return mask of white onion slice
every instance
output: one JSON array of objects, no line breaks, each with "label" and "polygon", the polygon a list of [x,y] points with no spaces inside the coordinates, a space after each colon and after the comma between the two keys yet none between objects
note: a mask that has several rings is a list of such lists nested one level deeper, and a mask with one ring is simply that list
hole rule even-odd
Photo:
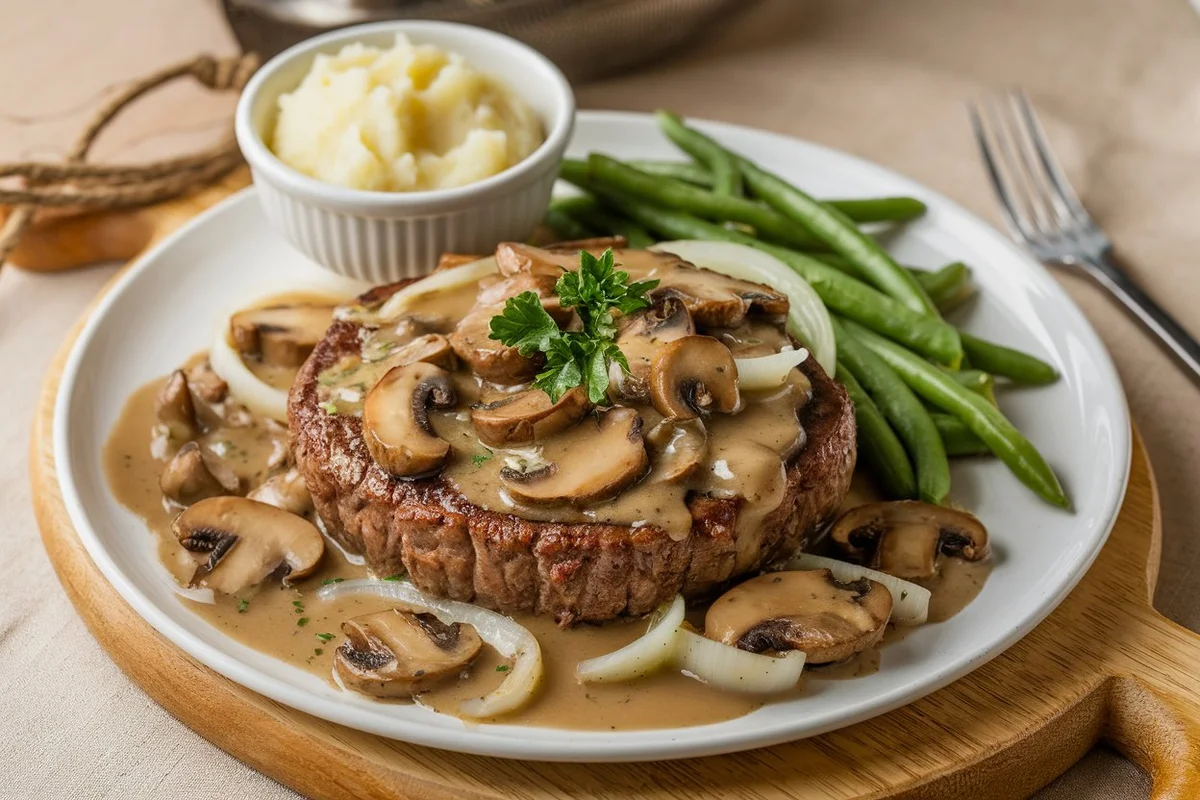
[{"label": "white onion slice", "polygon": [[359,579],[331,584],[319,590],[316,596],[325,601],[351,594],[371,594],[426,609],[448,625],[457,622],[473,625],[481,638],[506,658],[512,659],[512,665],[506,677],[497,688],[485,696],[466,700],[459,706],[459,713],[464,716],[479,719],[495,717],[516,710],[530,700],[541,681],[543,666],[539,643],[530,631],[506,616],[474,605],[432,597],[420,591],[408,581],[366,580]]},{"label": "white onion slice", "polygon": [[378,317],[384,320],[389,320],[400,315],[415,299],[428,294],[455,289],[465,285],[476,283],[485,278],[496,273],[498,268],[495,257],[491,256],[448,269],[437,271],[409,285],[392,295],[380,308],[377,313]]},{"label": "white onion slice", "polygon": [[801,553],[786,563],[786,569],[801,570],[829,569],[835,579],[845,582],[866,578],[884,585],[893,596],[892,621],[908,625],[920,625],[927,621],[931,592],[926,588],[879,571],[842,561],[806,553]]},{"label": "white onion slice", "polygon": [[794,687],[800,679],[806,659],[804,652],[792,651],[778,657],[752,653],[705,637],[681,628],[677,633],[677,660],[684,671],[705,683],[730,691],[765,694],[782,692]]},{"label": "white onion slice", "polygon": [[255,414],[268,417],[282,423],[287,424],[287,391],[270,385],[263,381],[247,367],[241,355],[227,340],[231,315],[223,318],[215,334],[209,353],[209,361],[215,373],[227,383],[232,396]]},{"label": "white onion slice", "polygon": [[746,391],[768,390],[780,387],[785,383],[790,372],[808,357],[809,351],[805,348],[784,350],[770,355],[748,358],[734,359],[737,367],[739,389]]},{"label": "white onion slice", "polygon": [[734,243],[697,240],[679,240],[655,244],[650,249],[673,253],[694,264],[739,279],[765,284],[786,294],[790,303],[788,318],[788,330],[811,349],[814,357],[826,372],[832,376],[836,365],[836,342],[829,314],[820,298],[808,283],[782,261],[757,249]]},{"label": "white onion slice", "polygon": [[[256,301],[251,299],[244,306],[221,317],[209,353],[210,364],[218,376],[227,383],[232,396],[255,414],[268,417],[287,424],[287,391],[271,386],[260,379],[247,367],[241,355],[229,342],[230,320],[238,311],[255,307],[272,296],[269,295]],[[322,280],[290,285],[287,294],[306,293],[325,295],[332,302],[341,302],[362,292],[366,283],[332,273]]]},{"label": "white onion slice", "polygon": [[651,619],[648,629],[641,637],[613,652],[580,662],[576,668],[576,677],[581,683],[623,681],[641,677],[650,673],[667,662],[674,656],[677,630],[683,621],[686,609],[685,601],[681,595],[676,595],[674,601],[661,607]]}]

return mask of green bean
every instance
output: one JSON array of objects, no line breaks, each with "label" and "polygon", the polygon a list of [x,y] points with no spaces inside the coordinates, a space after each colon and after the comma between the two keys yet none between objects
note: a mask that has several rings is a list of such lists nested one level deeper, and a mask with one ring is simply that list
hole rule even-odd
[{"label": "green bean", "polygon": [[[839,210],[855,223],[905,222],[923,215],[927,209],[926,204],[916,198],[904,196],[840,199],[824,199],[823,202]],[[623,163],[644,173],[658,177],[669,178],[710,190],[713,185],[712,175],[703,167],[693,162],[646,160],[630,160]]]},{"label": "green bean", "polygon": [[844,386],[854,405],[860,455],[876,478],[885,495],[891,499],[911,499],[916,497],[917,491],[915,476],[908,456],[902,444],[877,407],[853,376],[840,362],[836,370],[836,377]]},{"label": "green bean", "polygon": [[629,248],[642,249],[650,247],[657,241],[646,228],[634,221],[626,218],[603,207],[598,207],[591,209],[582,209],[574,216],[586,225],[604,234],[610,234],[623,237],[627,241]]},{"label": "green bean", "polygon": [[712,188],[714,183],[712,175],[706,168],[693,162],[642,160],[633,160],[625,162],[630,166],[642,172],[660,177],[670,178],[705,188]]},{"label": "green bean", "polygon": [[678,116],[665,110],[660,110],[655,113],[660,129],[678,146],[694,159],[708,169],[713,178],[713,189],[719,195],[731,197],[741,197],[743,193],[743,179],[738,165],[734,157],[726,150],[705,137],[691,136],[691,129],[687,128]]},{"label": "green bean", "polygon": [[989,342],[966,333],[961,333],[963,347],[976,367],[1021,384],[1038,385],[1052,383],[1060,376],[1053,366],[1033,356],[1011,348]]},{"label": "green bean", "polygon": [[582,188],[589,184],[588,165],[586,160],[567,158],[561,160],[559,167],[559,174],[562,179]]},{"label": "green bean", "polygon": [[554,197],[548,202],[548,208],[572,215],[585,210],[593,210],[599,207],[599,201],[594,195],[583,193],[582,194],[566,195]]},{"label": "green bean", "polygon": [[927,294],[941,312],[946,312],[958,306],[974,295],[975,289],[970,280],[970,268],[961,262],[952,262],[935,271],[918,271],[913,274]]},{"label": "green bean", "polygon": [[977,436],[960,420],[950,415],[933,411],[930,415],[943,442],[947,455],[953,457],[987,455],[990,451],[985,443]]},{"label": "green bean", "polygon": [[821,202],[836,209],[851,220],[857,223],[888,222],[904,222],[922,216],[927,209],[926,204],[915,198],[903,196],[890,197],[843,199],[826,199]]},{"label": "green bean", "polygon": [[816,200],[774,175],[762,170],[748,161],[740,160],[739,164],[747,181],[762,198],[779,212],[802,224],[817,237],[856,266],[870,283],[917,313],[936,315],[937,309],[912,275],[900,268],[890,256],[872,239],[861,232],[840,212]]},{"label": "green bean", "polygon": [[978,369],[970,368],[968,369],[944,369],[946,373],[959,384],[988,400],[993,405],[997,405],[994,390],[995,381],[993,375]]},{"label": "green bean", "polygon": [[548,208],[543,219],[544,224],[555,232],[563,241],[591,238],[595,234],[572,216],[558,208]]},{"label": "green bean", "polygon": [[604,155],[593,153],[588,158],[588,174],[592,181],[667,208],[675,209],[720,222],[741,222],[753,226],[759,236],[802,249],[819,248],[822,243],[813,237],[801,226],[770,209],[740,197],[724,196],[677,181],[646,174]]},{"label": "green bean", "polygon": [[1054,472],[1034,446],[993,406],[980,396],[966,389],[935,366],[860,325],[844,322],[854,335],[882,359],[922,398],[959,419],[975,434],[1005,463],[1017,478],[1048,502],[1063,508],[1069,508],[1070,504]]},{"label": "green bean", "polygon": [[915,467],[919,500],[938,505],[944,503],[950,491],[950,474],[946,451],[938,431],[923,404],[893,370],[868,348],[859,342],[848,329],[834,318],[833,322],[837,343],[838,363],[853,375],[868,393],[905,445]]},{"label": "green bean", "polygon": [[594,191],[620,208],[622,212],[651,230],[667,238],[727,241],[750,246],[775,256],[794,270],[810,284],[829,308],[907,346],[922,355],[947,366],[959,364],[962,356],[956,330],[939,319],[920,315],[874,289],[800,253],[763,242],[746,235],[680,212],[658,207],[622,193],[613,193],[605,187],[585,182],[582,188]]},{"label": "green bean", "polygon": [[[900,268],[878,244],[857,229],[844,214],[820,202],[778,177],[765,171],[746,159],[729,153],[746,183],[758,197],[783,215],[797,222],[858,267],[871,284],[917,313],[936,315],[936,308],[912,276]],[[725,150],[718,143],[696,130],[688,127],[677,117],[662,114],[658,119],[668,136],[690,154],[694,151]]]},{"label": "green bean", "polygon": [[[937,270],[926,270],[910,266],[903,267],[909,271],[930,297],[941,312],[950,310],[960,304],[974,294],[974,288],[970,281],[970,267],[960,262],[953,262]],[[844,257],[835,253],[812,253],[813,257],[856,278],[862,278],[862,274]]]}]

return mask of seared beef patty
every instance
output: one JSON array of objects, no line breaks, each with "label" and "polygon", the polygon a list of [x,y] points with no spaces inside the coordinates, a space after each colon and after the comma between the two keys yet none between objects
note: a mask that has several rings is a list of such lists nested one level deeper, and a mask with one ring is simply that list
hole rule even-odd
[{"label": "seared beef patty", "polygon": [[[477,507],[439,476],[415,480],[397,480],[374,463],[364,442],[360,417],[328,414],[319,407],[317,375],[343,357],[360,352],[360,324],[337,320],[300,371],[289,396],[289,417],[295,457],[328,533],[350,552],[362,554],[377,576],[407,572],[416,586],[432,594],[504,611],[553,615],[562,625],[609,620],[622,615],[643,615],[681,591],[688,598],[709,595],[735,577],[736,526],[741,500],[693,496],[687,502],[694,522],[689,536],[678,542],[658,527],[589,523],[553,523],[534,521]],[[801,550],[812,533],[832,518],[848,490],[856,456],[853,407],[845,391],[811,357],[799,366],[812,382],[812,398],[799,412],[808,441],[787,465],[787,489],[781,505],[764,518],[756,557],[743,574],[752,572]],[[374,303],[405,285],[397,284],[368,293]]]}]

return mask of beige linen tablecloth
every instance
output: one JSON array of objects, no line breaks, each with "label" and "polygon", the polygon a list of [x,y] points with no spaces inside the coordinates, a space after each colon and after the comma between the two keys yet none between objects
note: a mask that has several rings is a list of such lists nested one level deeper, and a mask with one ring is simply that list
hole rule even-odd
[{"label": "beige linen tablecloth", "polygon": [[[1200,223],[1200,21],[1184,0],[1021,0],[892,2],[768,0],[682,55],[645,72],[580,88],[581,107],[651,109],[665,104],[687,114],[748,124],[812,139],[880,162],[928,184],[990,219],[997,218],[967,127],[962,102],[988,86],[1019,84],[1029,89],[1085,201],[1121,246],[1137,276],[1162,303],[1200,334]],[[119,672],[90,637],[58,586],[37,538],[26,471],[29,425],[42,374],[62,336],[114,266],[50,276],[0,270],[0,370],[4,408],[0,425],[0,797],[161,797],[284,798],[296,795],[228,757],[167,715]],[[0,159],[60,154],[96,102],[114,84],[199,51],[233,52],[214,0],[111,0],[104,2],[0,3]],[[1200,518],[1200,392],[1097,290],[1072,276],[1062,278],[1116,358],[1134,415],[1148,446],[1162,493],[1165,540],[1157,607],[1183,624],[1200,627],[1200,603],[1192,578],[1200,561],[1195,521]],[[101,155],[134,160],[212,138],[228,115],[229,102],[180,87],[139,109],[102,143]],[[1039,796],[1046,798],[1134,798],[1147,796],[1146,776],[1111,752],[1100,748]]]}]

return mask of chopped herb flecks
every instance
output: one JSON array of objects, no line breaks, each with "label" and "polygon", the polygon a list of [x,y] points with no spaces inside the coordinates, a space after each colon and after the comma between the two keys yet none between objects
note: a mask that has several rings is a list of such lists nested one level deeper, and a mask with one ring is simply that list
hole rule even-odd
[{"label": "chopped herb flecks", "polygon": [[297,620],[297,627],[303,627],[308,624],[310,618],[302,617]]},{"label": "chopped herb flecks", "polygon": [[480,467],[489,460],[493,458],[493,454],[489,452],[487,453],[478,453],[471,456],[471,460],[475,467]]},{"label": "chopped herb flecks", "polygon": [[314,635],[322,642],[328,642],[334,638],[334,634],[330,633],[318,633]]},{"label": "chopped herb flecks", "polygon": [[328,578],[322,581],[322,585],[329,585],[339,583],[344,581],[344,578],[338,577]]},{"label": "chopped herb flecks", "polygon": [[245,613],[248,609],[250,604],[248,600],[244,599],[238,599],[237,605],[237,609],[238,613]]},{"label": "chopped herb flecks", "polygon": [[509,666],[504,664],[496,666],[495,671],[503,673],[509,671]]}]

